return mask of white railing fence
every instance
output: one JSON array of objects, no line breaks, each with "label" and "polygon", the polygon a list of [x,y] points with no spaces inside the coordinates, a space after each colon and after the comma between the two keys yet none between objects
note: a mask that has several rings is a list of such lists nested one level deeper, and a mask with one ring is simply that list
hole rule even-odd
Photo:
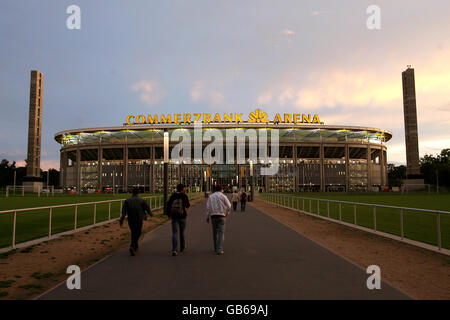
[{"label": "white railing fence", "polygon": [[[417,245],[415,242],[426,244],[426,249],[431,244],[438,252],[443,250],[447,253],[449,248],[443,248],[442,240],[441,219],[443,215],[447,219],[450,219],[450,212],[437,210],[413,208],[394,206],[343,201],[326,199],[312,198],[290,195],[264,193],[259,195],[259,199],[284,207],[350,226],[353,226],[374,233],[380,234],[384,236],[388,234],[393,235],[395,240],[399,240]],[[425,223],[435,224],[435,231],[427,229],[424,234],[419,235],[412,230],[406,230],[405,225],[405,216],[407,213],[417,223]],[[396,223],[391,217],[397,213],[398,213],[398,220]],[[330,215],[330,206],[333,206],[334,211]],[[431,220],[429,215],[433,215],[436,218]],[[364,221],[358,221],[358,216],[360,216]],[[423,230],[423,225],[418,227]],[[419,213],[423,217],[417,217]],[[450,222],[446,220],[446,225]],[[435,237],[433,242],[433,232]],[[407,224],[411,227],[412,223]]]}]

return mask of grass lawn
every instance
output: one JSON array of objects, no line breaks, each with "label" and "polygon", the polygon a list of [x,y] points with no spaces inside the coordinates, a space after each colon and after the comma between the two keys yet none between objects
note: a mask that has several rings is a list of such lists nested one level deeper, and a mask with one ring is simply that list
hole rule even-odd
[{"label": "grass lawn", "polygon": [[[29,208],[35,208],[56,205],[79,203],[87,203],[91,202],[115,199],[125,199],[129,197],[129,194],[87,194],[85,195],[61,195],[37,197],[26,196],[24,197],[19,196],[0,199],[0,211],[12,209]],[[16,222],[16,243],[22,242],[42,237],[48,236],[49,222],[49,209],[35,209],[35,210],[17,213]],[[75,206],[70,207],[54,208],[52,212],[52,234],[58,233],[74,229],[75,219]],[[12,213],[0,213],[0,248],[10,246],[12,239],[13,219],[14,215]],[[83,227],[94,223],[94,204],[88,204],[77,207],[77,228]],[[95,217],[95,221],[100,222],[108,220],[109,208],[108,203],[96,204]],[[118,218],[121,212],[120,201],[111,203],[111,218]],[[150,194],[142,194],[141,197],[154,196],[159,196],[162,204],[162,195]],[[152,198],[151,208],[157,207],[156,198]]]},{"label": "grass lawn", "polygon": [[[362,226],[369,228],[373,228],[375,223],[373,207],[363,205],[343,204],[341,207],[341,217],[339,214],[339,206],[337,203],[318,200],[315,199],[324,199],[393,206],[412,208],[403,210],[403,223],[404,237],[413,240],[419,241],[437,246],[437,215],[432,213],[422,212],[415,210],[413,208],[439,210],[442,211],[450,211],[450,194],[441,195],[431,194],[410,194],[406,195],[396,194],[367,194],[311,193],[303,193],[301,194],[289,194],[288,206],[299,209],[305,209],[303,210],[324,216],[329,214],[331,218],[351,223],[355,223],[355,206],[356,208],[356,224]],[[376,230],[396,235],[400,235],[401,216],[399,209],[385,208],[376,208]],[[442,247],[450,249],[450,215],[446,215],[442,214],[440,219]],[[303,201],[300,197],[309,198],[313,198],[313,200],[306,199]],[[264,199],[264,193],[260,196]]]}]

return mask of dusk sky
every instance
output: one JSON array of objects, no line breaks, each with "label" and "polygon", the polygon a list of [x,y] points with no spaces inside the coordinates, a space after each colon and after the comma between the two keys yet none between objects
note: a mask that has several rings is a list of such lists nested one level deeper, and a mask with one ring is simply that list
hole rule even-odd
[{"label": "dusk sky", "polygon": [[[401,73],[409,65],[415,67],[420,149],[420,155],[437,153],[450,145],[450,0],[424,0],[261,1],[220,1],[216,0],[194,1],[129,1],[117,0],[73,1],[1,0],[0,5],[0,157],[23,164],[26,157],[30,71],[38,68],[44,75],[42,150],[41,169],[59,168],[59,145],[54,139],[55,132],[71,129],[122,125],[128,114],[216,112],[242,112],[246,115],[258,107],[269,113],[318,113],[325,124],[369,126],[393,131],[393,138],[388,144],[388,163],[405,163]],[[73,3],[81,8],[81,30],[70,30],[66,28],[67,7]],[[368,6],[373,4],[381,7],[381,30],[369,30],[366,25]]]}]

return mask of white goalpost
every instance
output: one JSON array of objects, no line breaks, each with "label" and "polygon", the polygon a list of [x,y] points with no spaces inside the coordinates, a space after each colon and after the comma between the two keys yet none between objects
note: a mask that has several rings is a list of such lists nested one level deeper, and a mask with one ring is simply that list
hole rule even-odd
[{"label": "white goalpost", "polygon": [[41,197],[42,194],[48,197],[49,195],[54,196],[55,191],[54,186],[50,186],[43,188],[38,188],[37,190],[32,186],[25,186],[21,185],[19,186],[6,186],[6,197],[13,196],[24,196],[27,194],[37,194],[38,197]]}]

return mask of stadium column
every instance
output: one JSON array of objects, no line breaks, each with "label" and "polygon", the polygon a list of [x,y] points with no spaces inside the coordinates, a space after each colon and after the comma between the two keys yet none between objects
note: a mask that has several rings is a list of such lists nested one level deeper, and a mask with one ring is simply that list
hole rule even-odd
[{"label": "stadium column", "polygon": [[153,170],[154,164],[154,159],[153,154],[154,156],[154,151],[152,147],[150,147],[150,161],[148,178],[149,180],[149,192],[152,193],[154,192],[153,187],[153,180],[154,174]]},{"label": "stadium column", "polygon": [[324,147],[322,143],[320,146],[320,188],[321,192],[325,192],[325,185],[324,180],[325,182],[324,175]]},{"label": "stadium column", "polygon": [[383,190],[386,183],[386,169],[385,160],[384,149],[385,151],[383,144],[381,147],[381,153],[380,157],[381,163],[381,171],[380,169],[381,175],[381,186]]},{"label": "stadium column", "polygon": [[63,189],[64,191],[66,187],[66,179],[67,161],[67,152],[63,151],[61,151],[60,160],[60,184]]},{"label": "stadium column", "polygon": [[299,181],[298,180],[298,172],[297,155],[297,149],[294,143],[293,147],[294,169],[294,189],[293,187],[294,192],[297,192],[298,190]]},{"label": "stadium column", "polygon": [[349,159],[349,146],[347,143],[345,146],[345,168],[346,186],[346,192],[350,191],[349,190],[350,185],[350,181],[349,172],[350,172],[349,167],[350,166]]},{"label": "stadium column", "polygon": [[126,192],[128,191],[128,148],[127,144],[125,144],[124,151],[124,164],[123,169],[124,167],[123,178],[123,191]]},{"label": "stadium column", "polygon": [[369,191],[370,193],[372,186],[372,175],[371,156],[371,150],[370,145],[367,145],[367,191]]},{"label": "stadium column", "polygon": [[79,148],[77,148],[76,153],[77,172],[77,193],[80,194],[81,194],[81,152]]},{"label": "stadium column", "polygon": [[100,145],[98,149],[98,191],[99,189],[101,193],[102,191],[102,185],[103,181],[102,177],[103,173],[103,153],[101,145]]}]

